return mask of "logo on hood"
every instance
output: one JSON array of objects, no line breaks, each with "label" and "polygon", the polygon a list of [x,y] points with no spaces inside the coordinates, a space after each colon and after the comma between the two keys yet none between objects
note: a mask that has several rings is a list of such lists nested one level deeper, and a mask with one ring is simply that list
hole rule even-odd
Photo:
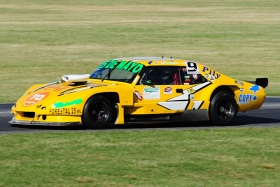
[{"label": "logo on hood", "polygon": [[29,97],[23,102],[23,106],[27,106],[26,107],[34,105],[40,102],[44,99],[49,95],[49,92],[42,92],[34,94]]}]

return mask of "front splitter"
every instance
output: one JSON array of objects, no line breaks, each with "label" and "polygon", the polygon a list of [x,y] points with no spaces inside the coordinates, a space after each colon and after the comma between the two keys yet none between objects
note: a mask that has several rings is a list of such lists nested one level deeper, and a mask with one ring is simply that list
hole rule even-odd
[{"label": "front splitter", "polygon": [[24,121],[16,120],[12,119],[9,123],[15,125],[32,125],[47,126],[72,126],[83,125],[82,123],[76,122],[40,122],[28,121]]}]

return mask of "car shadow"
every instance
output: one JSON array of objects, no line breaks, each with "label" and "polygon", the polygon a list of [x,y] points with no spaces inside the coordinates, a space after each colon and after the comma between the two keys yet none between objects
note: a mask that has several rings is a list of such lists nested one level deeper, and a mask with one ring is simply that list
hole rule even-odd
[{"label": "car shadow", "polygon": [[13,124],[10,126],[23,129],[43,130],[86,130],[86,128],[85,127],[81,125],[69,126],[49,126],[45,125],[47,126],[35,125],[15,125]]},{"label": "car shadow", "polygon": [[265,127],[270,126],[280,126],[280,119],[275,119],[259,117],[251,116],[237,116],[235,120],[232,124],[224,126],[218,126],[213,124],[209,121],[195,121],[175,122],[164,123],[144,124],[139,123],[128,125],[130,126],[114,127],[117,128],[123,128],[121,129],[127,128],[131,129],[140,128],[203,128],[207,127],[207,128],[228,127],[234,127],[253,126],[251,127],[257,126],[261,126]]},{"label": "car shadow", "polygon": [[[241,115],[237,116],[233,124],[236,126],[248,125],[252,125],[252,126],[260,124],[263,124],[265,126],[267,124],[275,124],[280,123],[280,119],[267,118],[263,117],[249,116],[244,115]],[[279,124],[275,126],[280,126],[280,124]]]},{"label": "car shadow", "polygon": [[[228,127],[232,127],[253,126],[251,127],[257,126],[261,126],[265,127],[270,126],[280,126],[280,119],[275,119],[259,117],[251,116],[241,115],[236,117],[235,121],[230,125],[222,126],[218,126],[214,125],[208,121],[197,121],[175,122],[157,122],[135,123],[130,123],[123,125],[111,125],[104,130],[108,129],[128,129],[126,130],[133,129],[151,129],[153,128],[158,129],[163,128],[167,129],[186,128],[207,128]],[[36,130],[91,130],[91,129],[87,129],[83,126],[82,125],[72,126],[49,126],[29,125],[12,125],[13,127],[22,128],[26,128]],[[105,129],[93,129],[93,130],[97,131],[99,130],[103,130]]]}]

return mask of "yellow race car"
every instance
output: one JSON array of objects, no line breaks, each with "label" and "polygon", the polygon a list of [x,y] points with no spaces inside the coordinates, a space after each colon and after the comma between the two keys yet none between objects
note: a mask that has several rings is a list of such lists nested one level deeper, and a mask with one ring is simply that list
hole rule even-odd
[{"label": "yellow race car", "polygon": [[132,122],[182,121],[205,120],[209,120],[215,125],[227,125],[233,122],[236,116],[237,112],[243,112],[260,108],[265,100],[266,96],[264,89],[268,84],[268,78],[258,78],[254,81],[244,81],[231,78],[203,64],[174,58],[152,57],[129,57],[109,60],[101,64],[92,74],[76,75],[63,75],[61,81],[47,84],[35,85],[28,89],[12,108],[13,118],[10,122],[11,124],[26,125],[83,125],[87,128],[105,128],[110,124],[120,125]]}]

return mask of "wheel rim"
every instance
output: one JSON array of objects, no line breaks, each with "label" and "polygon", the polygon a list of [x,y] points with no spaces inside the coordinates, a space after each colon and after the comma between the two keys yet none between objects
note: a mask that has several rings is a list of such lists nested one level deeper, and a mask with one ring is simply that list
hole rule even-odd
[{"label": "wheel rim", "polygon": [[92,118],[94,123],[99,124],[100,124],[107,121],[107,120],[109,116],[109,114],[107,106],[104,102],[100,101],[98,101],[94,102],[91,106],[90,111],[91,118]]},{"label": "wheel rim", "polygon": [[225,121],[227,121],[231,119],[234,115],[234,107],[232,103],[227,99],[221,99],[217,104],[217,116],[218,116],[220,120]]}]

